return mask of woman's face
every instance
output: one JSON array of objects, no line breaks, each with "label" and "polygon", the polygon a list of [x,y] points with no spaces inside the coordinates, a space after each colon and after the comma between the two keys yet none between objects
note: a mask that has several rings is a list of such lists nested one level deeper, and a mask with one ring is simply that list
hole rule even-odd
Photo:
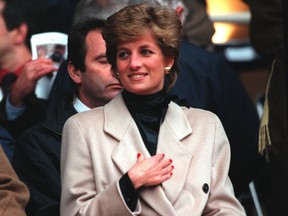
[{"label": "woman's face", "polygon": [[157,44],[155,39],[149,31],[141,36],[135,39],[128,42],[123,42],[118,44],[117,51],[117,69],[119,74],[119,78],[122,85],[126,90],[132,93],[142,95],[146,95],[155,93],[163,89],[164,83],[164,77],[165,75],[164,68],[168,66],[172,67],[174,60],[172,57],[165,57],[162,53],[161,49]]}]

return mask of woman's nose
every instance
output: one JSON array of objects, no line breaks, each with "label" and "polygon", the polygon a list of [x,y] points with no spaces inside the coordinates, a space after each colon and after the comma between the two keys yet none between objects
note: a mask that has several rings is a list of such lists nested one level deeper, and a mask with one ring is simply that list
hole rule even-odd
[{"label": "woman's nose", "polygon": [[132,54],[131,56],[130,63],[130,67],[133,68],[137,68],[141,66],[142,62],[141,63],[141,58],[136,54]]}]

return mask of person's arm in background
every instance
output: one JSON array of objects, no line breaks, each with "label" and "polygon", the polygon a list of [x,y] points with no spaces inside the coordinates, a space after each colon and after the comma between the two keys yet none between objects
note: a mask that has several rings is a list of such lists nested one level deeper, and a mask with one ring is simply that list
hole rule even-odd
[{"label": "person's arm in background", "polygon": [[22,72],[13,80],[12,78],[11,83],[7,84],[5,91],[4,97],[1,102],[0,107],[0,119],[1,123],[11,134],[15,139],[28,128],[42,120],[45,115],[46,100],[36,98],[34,91],[36,85],[38,80],[42,77],[51,73],[56,70],[51,59],[44,58],[40,58],[35,60],[28,62],[24,67]]},{"label": "person's arm in background", "polygon": [[0,145],[0,216],[22,216],[26,215],[24,210],[29,198],[29,192],[27,188],[18,178],[16,174],[3,151]]}]

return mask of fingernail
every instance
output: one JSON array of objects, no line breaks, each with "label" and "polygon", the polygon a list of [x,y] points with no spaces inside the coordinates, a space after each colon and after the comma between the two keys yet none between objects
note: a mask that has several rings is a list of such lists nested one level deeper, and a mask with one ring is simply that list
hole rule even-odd
[{"label": "fingernail", "polygon": [[174,169],[174,166],[172,164],[172,169]]},{"label": "fingernail", "polygon": [[171,171],[170,175],[172,176],[173,174]]},{"label": "fingernail", "polygon": [[162,153],[162,156],[165,157],[165,155],[166,154]]},{"label": "fingernail", "polygon": [[171,159],[169,159],[169,162],[172,163],[174,161]]},{"label": "fingernail", "polygon": [[141,153],[138,153],[137,156],[138,159],[141,155]]}]

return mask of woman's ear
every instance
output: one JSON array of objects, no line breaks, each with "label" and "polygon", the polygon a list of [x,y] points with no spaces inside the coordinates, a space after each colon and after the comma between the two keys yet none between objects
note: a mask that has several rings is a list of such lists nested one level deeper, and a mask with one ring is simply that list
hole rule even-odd
[{"label": "woman's ear", "polygon": [[173,56],[167,56],[166,58],[166,62],[165,66],[168,67],[172,68],[173,65],[175,60]]},{"label": "woman's ear", "polygon": [[80,70],[75,68],[73,64],[72,64],[70,60],[68,63],[68,72],[71,78],[74,82],[76,84],[81,84],[81,72]]}]

